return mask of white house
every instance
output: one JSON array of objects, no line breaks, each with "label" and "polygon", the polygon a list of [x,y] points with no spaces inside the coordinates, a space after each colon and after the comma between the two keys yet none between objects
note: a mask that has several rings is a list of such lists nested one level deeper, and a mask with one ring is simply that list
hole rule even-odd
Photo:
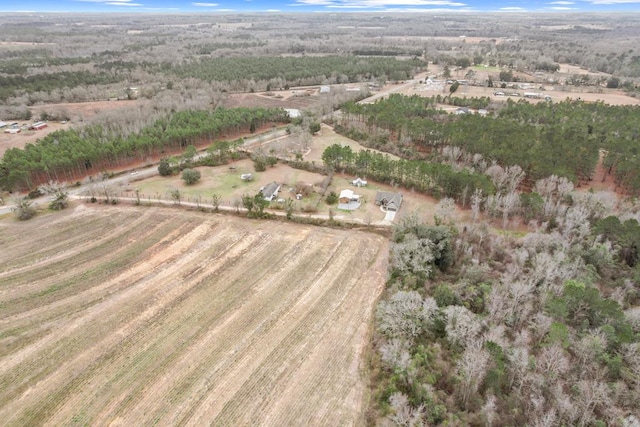
[{"label": "white house", "polygon": [[358,202],[360,198],[360,196],[355,194],[352,190],[347,189],[340,191],[339,199],[339,203],[343,204],[347,204],[351,202]]},{"label": "white house", "polygon": [[367,181],[362,179],[359,177],[352,181],[352,185],[356,186],[357,187],[364,187],[367,185]]}]

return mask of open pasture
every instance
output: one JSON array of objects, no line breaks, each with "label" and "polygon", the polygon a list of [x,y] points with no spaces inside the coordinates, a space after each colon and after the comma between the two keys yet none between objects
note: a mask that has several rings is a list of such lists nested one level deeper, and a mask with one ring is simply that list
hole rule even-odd
[{"label": "open pasture", "polygon": [[274,221],[248,221],[226,216],[171,209],[79,206],[66,212],[41,216],[28,223],[16,223],[11,217],[0,221],[0,399],[0,417],[7,426],[48,425],[363,425],[366,396],[366,374],[363,368],[373,305],[382,289],[386,272],[387,243],[382,237],[367,233],[309,227]]}]

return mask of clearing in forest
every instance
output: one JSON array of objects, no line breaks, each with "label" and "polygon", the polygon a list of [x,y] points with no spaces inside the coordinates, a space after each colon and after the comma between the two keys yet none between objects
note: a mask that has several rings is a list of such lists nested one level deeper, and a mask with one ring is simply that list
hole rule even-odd
[{"label": "clearing in forest", "polygon": [[251,221],[228,216],[155,208],[80,207],[68,212],[43,215],[27,223],[16,223],[11,217],[0,221],[0,399],[0,416],[3,425],[248,425],[363,425],[366,394],[366,375],[364,359],[373,307],[385,281],[388,248],[386,239],[371,233],[319,228],[274,221]]}]

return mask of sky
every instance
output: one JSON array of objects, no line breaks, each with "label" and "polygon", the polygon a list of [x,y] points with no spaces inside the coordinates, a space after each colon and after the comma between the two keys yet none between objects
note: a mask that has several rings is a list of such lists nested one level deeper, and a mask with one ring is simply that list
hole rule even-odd
[{"label": "sky", "polygon": [[175,0],[0,0],[0,12],[127,12],[150,13],[206,13],[261,12],[377,12],[381,13],[398,12],[414,13],[419,12],[575,12],[640,12],[640,0],[208,0],[201,1]]}]

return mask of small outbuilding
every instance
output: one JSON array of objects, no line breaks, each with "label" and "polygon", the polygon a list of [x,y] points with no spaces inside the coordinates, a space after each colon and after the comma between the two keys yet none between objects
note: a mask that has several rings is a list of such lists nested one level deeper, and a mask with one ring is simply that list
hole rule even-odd
[{"label": "small outbuilding", "polygon": [[352,181],[352,185],[356,186],[357,187],[364,187],[367,185],[367,181],[362,179],[359,177]]},{"label": "small outbuilding", "polygon": [[240,178],[244,181],[252,181],[253,179],[253,175],[250,173],[244,173],[246,174],[241,174]]},{"label": "small outbuilding", "polygon": [[30,129],[35,130],[39,130],[43,129],[47,127],[47,123],[42,121],[40,121],[33,123],[30,127]]}]

